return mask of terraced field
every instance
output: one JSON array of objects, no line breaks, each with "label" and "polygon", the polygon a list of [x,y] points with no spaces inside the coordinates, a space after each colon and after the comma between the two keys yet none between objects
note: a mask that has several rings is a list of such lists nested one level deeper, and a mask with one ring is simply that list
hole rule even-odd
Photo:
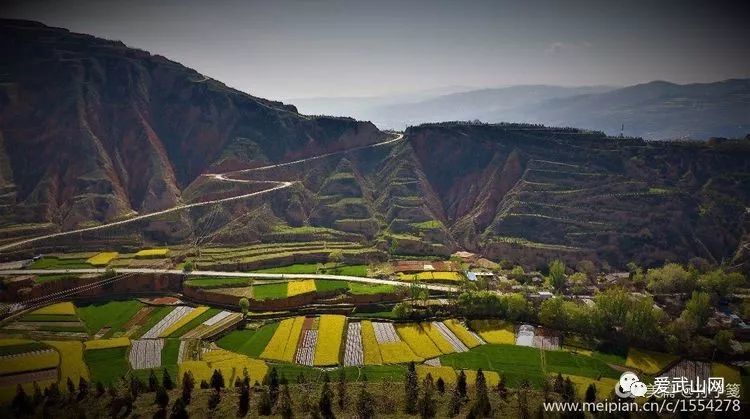
[{"label": "terraced field", "polygon": [[[673,358],[632,348],[627,357],[587,350],[545,350],[512,344],[512,325],[494,321],[470,321],[469,326],[456,319],[417,323],[399,323],[354,319],[339,315],[299,316],[250,324],[250,329],[236,329],[242,316],[236,312],[206,307],[148,307],[133,301],[119,301],[76,308],[69,304],[57,304],[26,315],[40,321],[81,314],[87,329],[93,331],[84,342],[67,340],[41,341],[20,338],[0,339],[0,399],[5,393],[12,397],[16,383],[26,387],[35,380],[44,383],[81,377],[109,384],[131,372],[146,380],[150,369],[166,368],[173,377],[190,370],[198,380],[209,379],[214,369],[221,369],[227,383],[247,368],[253,380],[262,380],[267,374],[270,363],[289,378],[301,373],[320,378],[321,368],[344,367],[346,376],[358,377],[363,373],[376,379],[402,378],[405,363],[416,362],[420,380],[430,374],[434,379],[441,378],[448,384],[454,383],[460,370],[465,372],[469,386],[473,385],[478,370],[482,369],[489,386],[494,386],[503,375],[513,388],[525,380],[538,387],[544,378],[560,373],[571,378],[580,394],[590,382],[596,384],[601,398],[621,372],[610,365],[622,367],[627,363],[644,371],[653,371],[672,362]],[[738,381],[739,373],[728,367],[715,366],[716,373]],[[127,332],[142,328],[143,336]]]},{"label": "terraced field", "polygon": [[[331,252],[335,250],[341,252],[345,258],[361,258],[365,255],[380,255],[381,251],[353,242],[317,241],[287,242],[261,244],[231,248],[209,248],[202,251],[201,256],[194,261],[198,268],[207,270],[226,269],[232,270],[242,268],[261,269],[267,266],[277,266],[287,261],[288,267],[274,268],[269,272],[280,273],[314,273],[318,270],[316,264],[294,264],[299,258],[306,259],[310,262],[327,262]],[[341,267],[342,272],[346,270],[358,273],[362,272],[362,268],[349,268]],[[337,268],[332,267],[327,270],[332,271]]]}]

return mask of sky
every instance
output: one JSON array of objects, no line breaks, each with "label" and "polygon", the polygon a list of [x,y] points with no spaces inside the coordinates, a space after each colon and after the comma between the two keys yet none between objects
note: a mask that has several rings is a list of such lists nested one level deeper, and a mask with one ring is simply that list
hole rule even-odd
[{"label": "sky", "polygon": [[657,80],[687,83],[750,77],[750,6],[748,1],[629,0],[423,1],[398,0],[344,1],[304,0],[230,1],[160,0],[2,0],[0,7],[0,17],[36,20],[49,25],[122,41],[127,45],[163,55],[240,90],[269,99],[380,96],[460,86],[481,88],[524,84],[585,85],[628,85]]}]

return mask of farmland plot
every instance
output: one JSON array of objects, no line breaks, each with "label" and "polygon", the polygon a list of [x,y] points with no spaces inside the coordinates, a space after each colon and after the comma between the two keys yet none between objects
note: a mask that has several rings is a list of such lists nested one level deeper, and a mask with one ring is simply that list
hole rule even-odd
[{"label": "farmland plot", "polygon": [[320,315],[320,323],[318,333],[318,340],[315,352],[314,365],[319,366],[330,366],[339,364],[339,354],[343,337],[344,328],[347,320],[345,315],[324,315]]},{"label": "farmland plot", "polygon": [[164,346],[164,339],[140,339],[132,341],[129,357],[130,363],[133,369],[138,369],[155,368],[160,367],[162,363],[161,358],[162,350]]},{"label": "farmland plot", "polygon": [[381,365],[383,363],[374,327],[371,321],[364,320],[360,322],[361,328],[361,335],[363,347],[363,351],[364,363],[367,365]]},{"label": "farmland plot", "polygon": [[440,356],[442,353],[435,344],[431,341],[429,337],[418,324],[401,324],[397,326],[397,330],[402,339],[407,343],[414,353],[421,357],[426,359],[433,358]]},{"label": "farmland plot", "polygon": [[296,353],[295,362],[302,365],[312,366],[314,361],[315,347],[317,343],[318,331],[319,330],[310,329],[304,330]]},{"label": "farmland plot", "polygon": [[444,320],[443,324],[457,337],[461,340],[466,347],[471,348],[484,344],[484,341],[475,333],[469,330],[461,323],[454,319]]},{"label": "farmland plot", "polygon": [[[214,317],[218,316],[218,314],[205,322],[196,327],[192,330],[184,334],[179,338],[184,339],[204,339],[209,338],[221,333],[240,322],[242,319],[242,313],[228,312],[227,310],[226,315],[223,315],[215,321]],[[211,324],[208,326],[209,320]]]},{"label": "farmland plot", "polygon": [[187,306],[178,306],[162,319],[143,335],[142,334],[141,339],[156,339],[166,330],[179,321],[184,316],[188,315],[195,309]]},{"label": "farmland plot", "polygon": [[442,322],[432,322],[433,329],[438,330],[441,334],[452,346],[454,350],[453,352],[464,352],[468,351],[468,347]]},{"label": "farmland plot", "polygon": [[344,366],[359,366],[364,364],[364,357],[361,332],[361,324],[358,322],[351,322],[348,324],[344,360]]},{"label": "farmland plot", "polygon": [[[264,350],[261,354],[261,358],[281,361],[285,361],[286,349],[288,344],[293,340],[293,347],[296,349],[297,344],[301,330],[302,322],[304,322],[305,317],[296,317],[282,320],[276,330],[273,336]],[[287,362],[291,362],[294,358],[293,354]],[[293,337],[293,331],[296,330],[297,335]],[[295,323],[299,322],[299,327],[295,327]]]},{"label": "farmland plot", "polygon": [[373,326],[378,344],[400,342],[401,340],[397,333],[393,323],[385,322],[372,322],[372,326]]}]

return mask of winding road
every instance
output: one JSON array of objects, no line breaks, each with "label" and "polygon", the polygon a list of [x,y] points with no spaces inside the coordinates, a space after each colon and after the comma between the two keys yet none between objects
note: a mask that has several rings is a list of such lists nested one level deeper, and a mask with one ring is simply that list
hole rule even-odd
[{"label": "winding road", "polygon": [[394,138],[376,143],[323,154],[293,161],[246,169],[237,170],[223,173],[209,173],[200,175],[219,181],[242,183],[263,183],[275,185],[267,189],[260,191],[213,200],[187,204],[182,204],[166,209],[121,220],[94,226],[48,234],[0,245],[0,252],[28,244],[59,237],[110,228],[182,210],[244,199],[265,194],[274,191],[289,187],[300,181],[258,181],[232,178],[229,176],[258,171],[262,171],[311,161],[364,149],[377,147],[393,143],[403,139],[403,134],[399,134]]},{"label": "winding road", "polygon": [[[341,275],[315,274],[290,274],[243,272],[207,271],[196,270],[188,272],[176,269],[130,268],[119,268],[115,270],[117,274],[172,274],[201,277],[234,277],[260,279],[327,279],[366,283],[378,285],[383,284],[409,287],[411,283],[407,281],[400,281],[365,277]],[[4,275],[27,275],[32,274],[36,275],[49,274],[101,274],[105,272],[105,268],[83,268],[81,269],[21,269],[0,271]],[[421,286],[433,291],[450,292],[458,292],[458,287],[420,282]]]}]

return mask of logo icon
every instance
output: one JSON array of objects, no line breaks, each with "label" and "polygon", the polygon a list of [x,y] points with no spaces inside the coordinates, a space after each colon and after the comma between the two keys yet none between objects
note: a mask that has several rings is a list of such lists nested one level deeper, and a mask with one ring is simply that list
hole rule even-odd
[{"label": "logo icon", "polygon": [[619,380],[618,384],[615,388],[616,395],[622,398],[632,398],[644,396],[647,391],[647,385],[639,380],[636,374],[628,371],[622,374]]}]

